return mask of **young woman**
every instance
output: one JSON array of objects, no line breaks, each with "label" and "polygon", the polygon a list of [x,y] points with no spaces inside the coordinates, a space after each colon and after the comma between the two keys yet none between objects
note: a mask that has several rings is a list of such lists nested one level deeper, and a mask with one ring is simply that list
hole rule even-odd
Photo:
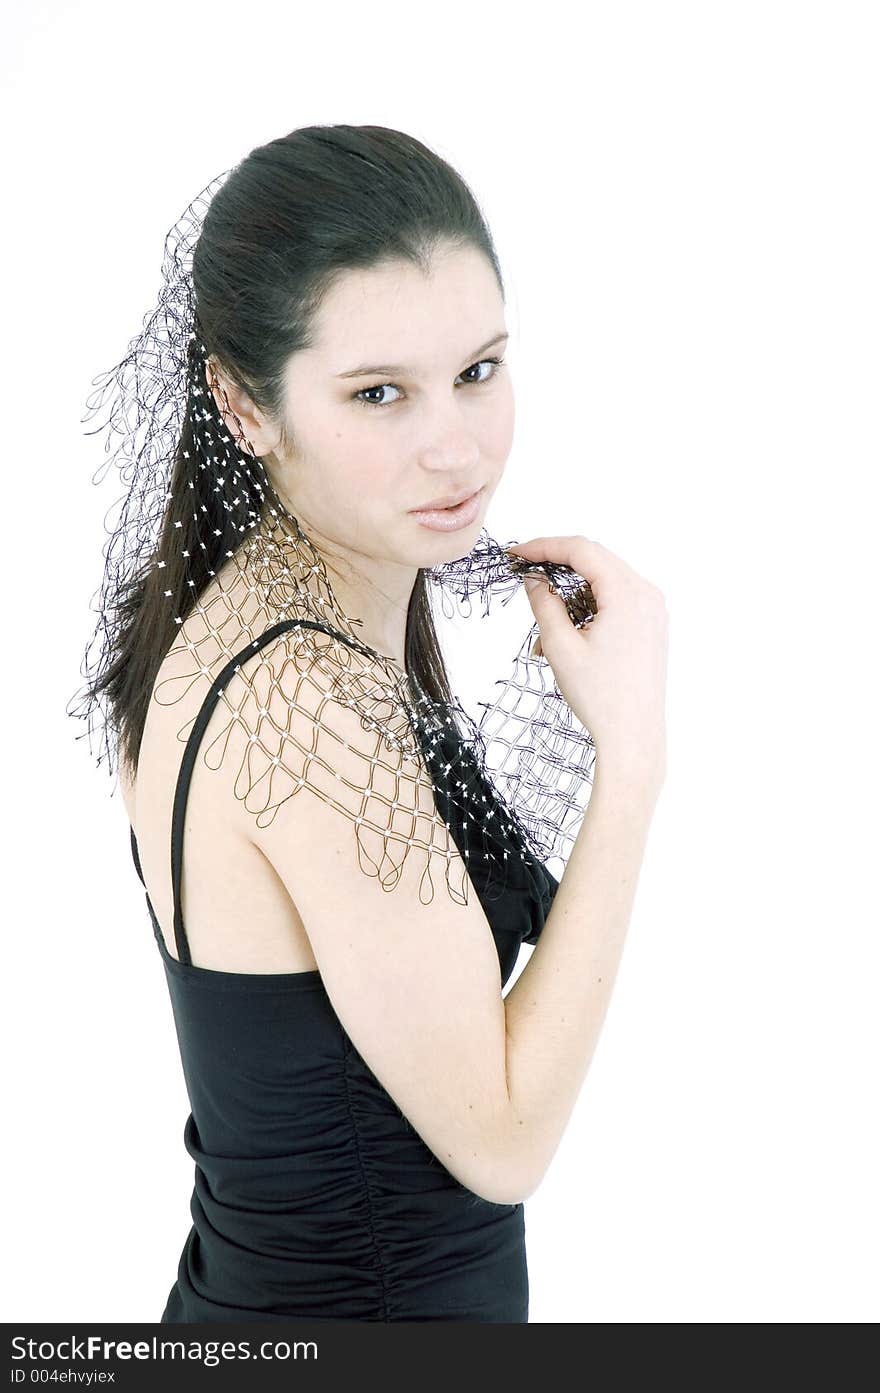
[{"label": "young woman", "polygon": [[[666,609],[659,591],[606,549],[582,536],[538,538],[508,553],[485,543],[484,521],[511,447],[514,418],[502,279],[490,236],[471,192],[451,167],[414,138],[381,127],[306,127],[249,153],[213,195],[192,239],[192,264],[172,248],[160,309],[115,377],[142,410],[122,427],[130,441],[147,424],[104,578],[101,657],[86,696],[106,704],[137,866],[167,976],[191,1109],[183,1137],[196,1166],[191,1227],[162,1321],[314,1319],[527,1321],[528,1293],[523,1201],[542,1180],[575,1104],[611,992],[653,809],[665,772]],[[517,696],[496,737],[513,759],[507,775],[489,776],[484,723],[470,730],[449,684],[432,618],[428,586],[440,576],[483,593],[531,570],[551,581],[529,592],[541,646],[504,690]],[[570,574],[587,581],[595,606],[581,625],[560,584]],[[555,880],[541,852],[569,841],[563,878]],[[523,940],[536,947],[514,987],[502,996]],[[540,694],[533,720],[517,715],[523,694]],[[592,782],[587,817],[570,792]]]}]

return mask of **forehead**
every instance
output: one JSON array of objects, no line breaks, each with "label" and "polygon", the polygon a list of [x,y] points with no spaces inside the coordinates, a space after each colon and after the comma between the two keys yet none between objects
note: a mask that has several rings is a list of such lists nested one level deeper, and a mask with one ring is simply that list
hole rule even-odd
[{"label": "forehead", "polygon": [[503,327],[503,301],[493,268],[484,254],[471,247],[435,254],[428,272],[411,263],[398,260],[370,268],[344,271],[324,298],[313,323],[313,342],[308,354],[332,372],[342,372],[363,358],[378,362],[403,362],[428,369],[433,362],[447,366],[449,357],[465,351]]}]

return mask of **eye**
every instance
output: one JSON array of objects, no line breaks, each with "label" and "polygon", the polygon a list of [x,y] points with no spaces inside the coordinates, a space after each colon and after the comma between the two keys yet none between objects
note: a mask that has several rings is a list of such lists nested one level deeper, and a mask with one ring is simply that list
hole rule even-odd
[{"label": "eye", "polygon": [[[483,377],[468,380],[461,385],[480,386],[486,385],[494,379],[504,364],[505,359],[496,357],[481,360],[467,368],[460,376],[464,377],[485,365],[490,366],[494,371]],[[394,383],[382,383],[368,388],[362,389],[355,393],[353,399],[358,401],[362,406],[381,409],[396,404],[396,401],[378,401],[370,400],[366,394],[380,392],[389,387],[399,390]]]}]

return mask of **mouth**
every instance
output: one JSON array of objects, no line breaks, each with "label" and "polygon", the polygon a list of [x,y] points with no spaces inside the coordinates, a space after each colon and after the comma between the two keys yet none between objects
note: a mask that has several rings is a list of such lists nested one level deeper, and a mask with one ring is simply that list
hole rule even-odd
[{"label": "mouth", "polygon": [[484,495],[486,486],[484,486],[453,505],[445,507],[433,507],[411,510],[410,514],[423,526],[435,531],[453,531],[471,524],[477,518]]},{"label": "mouth", "polygon": [[458,506],[474,495],[477,490],[472,490],[465,493],[459,493],[438,498],[409,511],[417,512],[440,511]]}]

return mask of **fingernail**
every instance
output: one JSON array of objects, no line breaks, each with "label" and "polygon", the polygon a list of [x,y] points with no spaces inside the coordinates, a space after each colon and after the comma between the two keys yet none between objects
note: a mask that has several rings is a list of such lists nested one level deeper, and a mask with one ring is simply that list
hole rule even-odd
[{"label": "fingernail", "polygon": [[534,575],[528,575],[524,578],[523,582],[528,591],[530,592],[543,583],[541,578]]}]

